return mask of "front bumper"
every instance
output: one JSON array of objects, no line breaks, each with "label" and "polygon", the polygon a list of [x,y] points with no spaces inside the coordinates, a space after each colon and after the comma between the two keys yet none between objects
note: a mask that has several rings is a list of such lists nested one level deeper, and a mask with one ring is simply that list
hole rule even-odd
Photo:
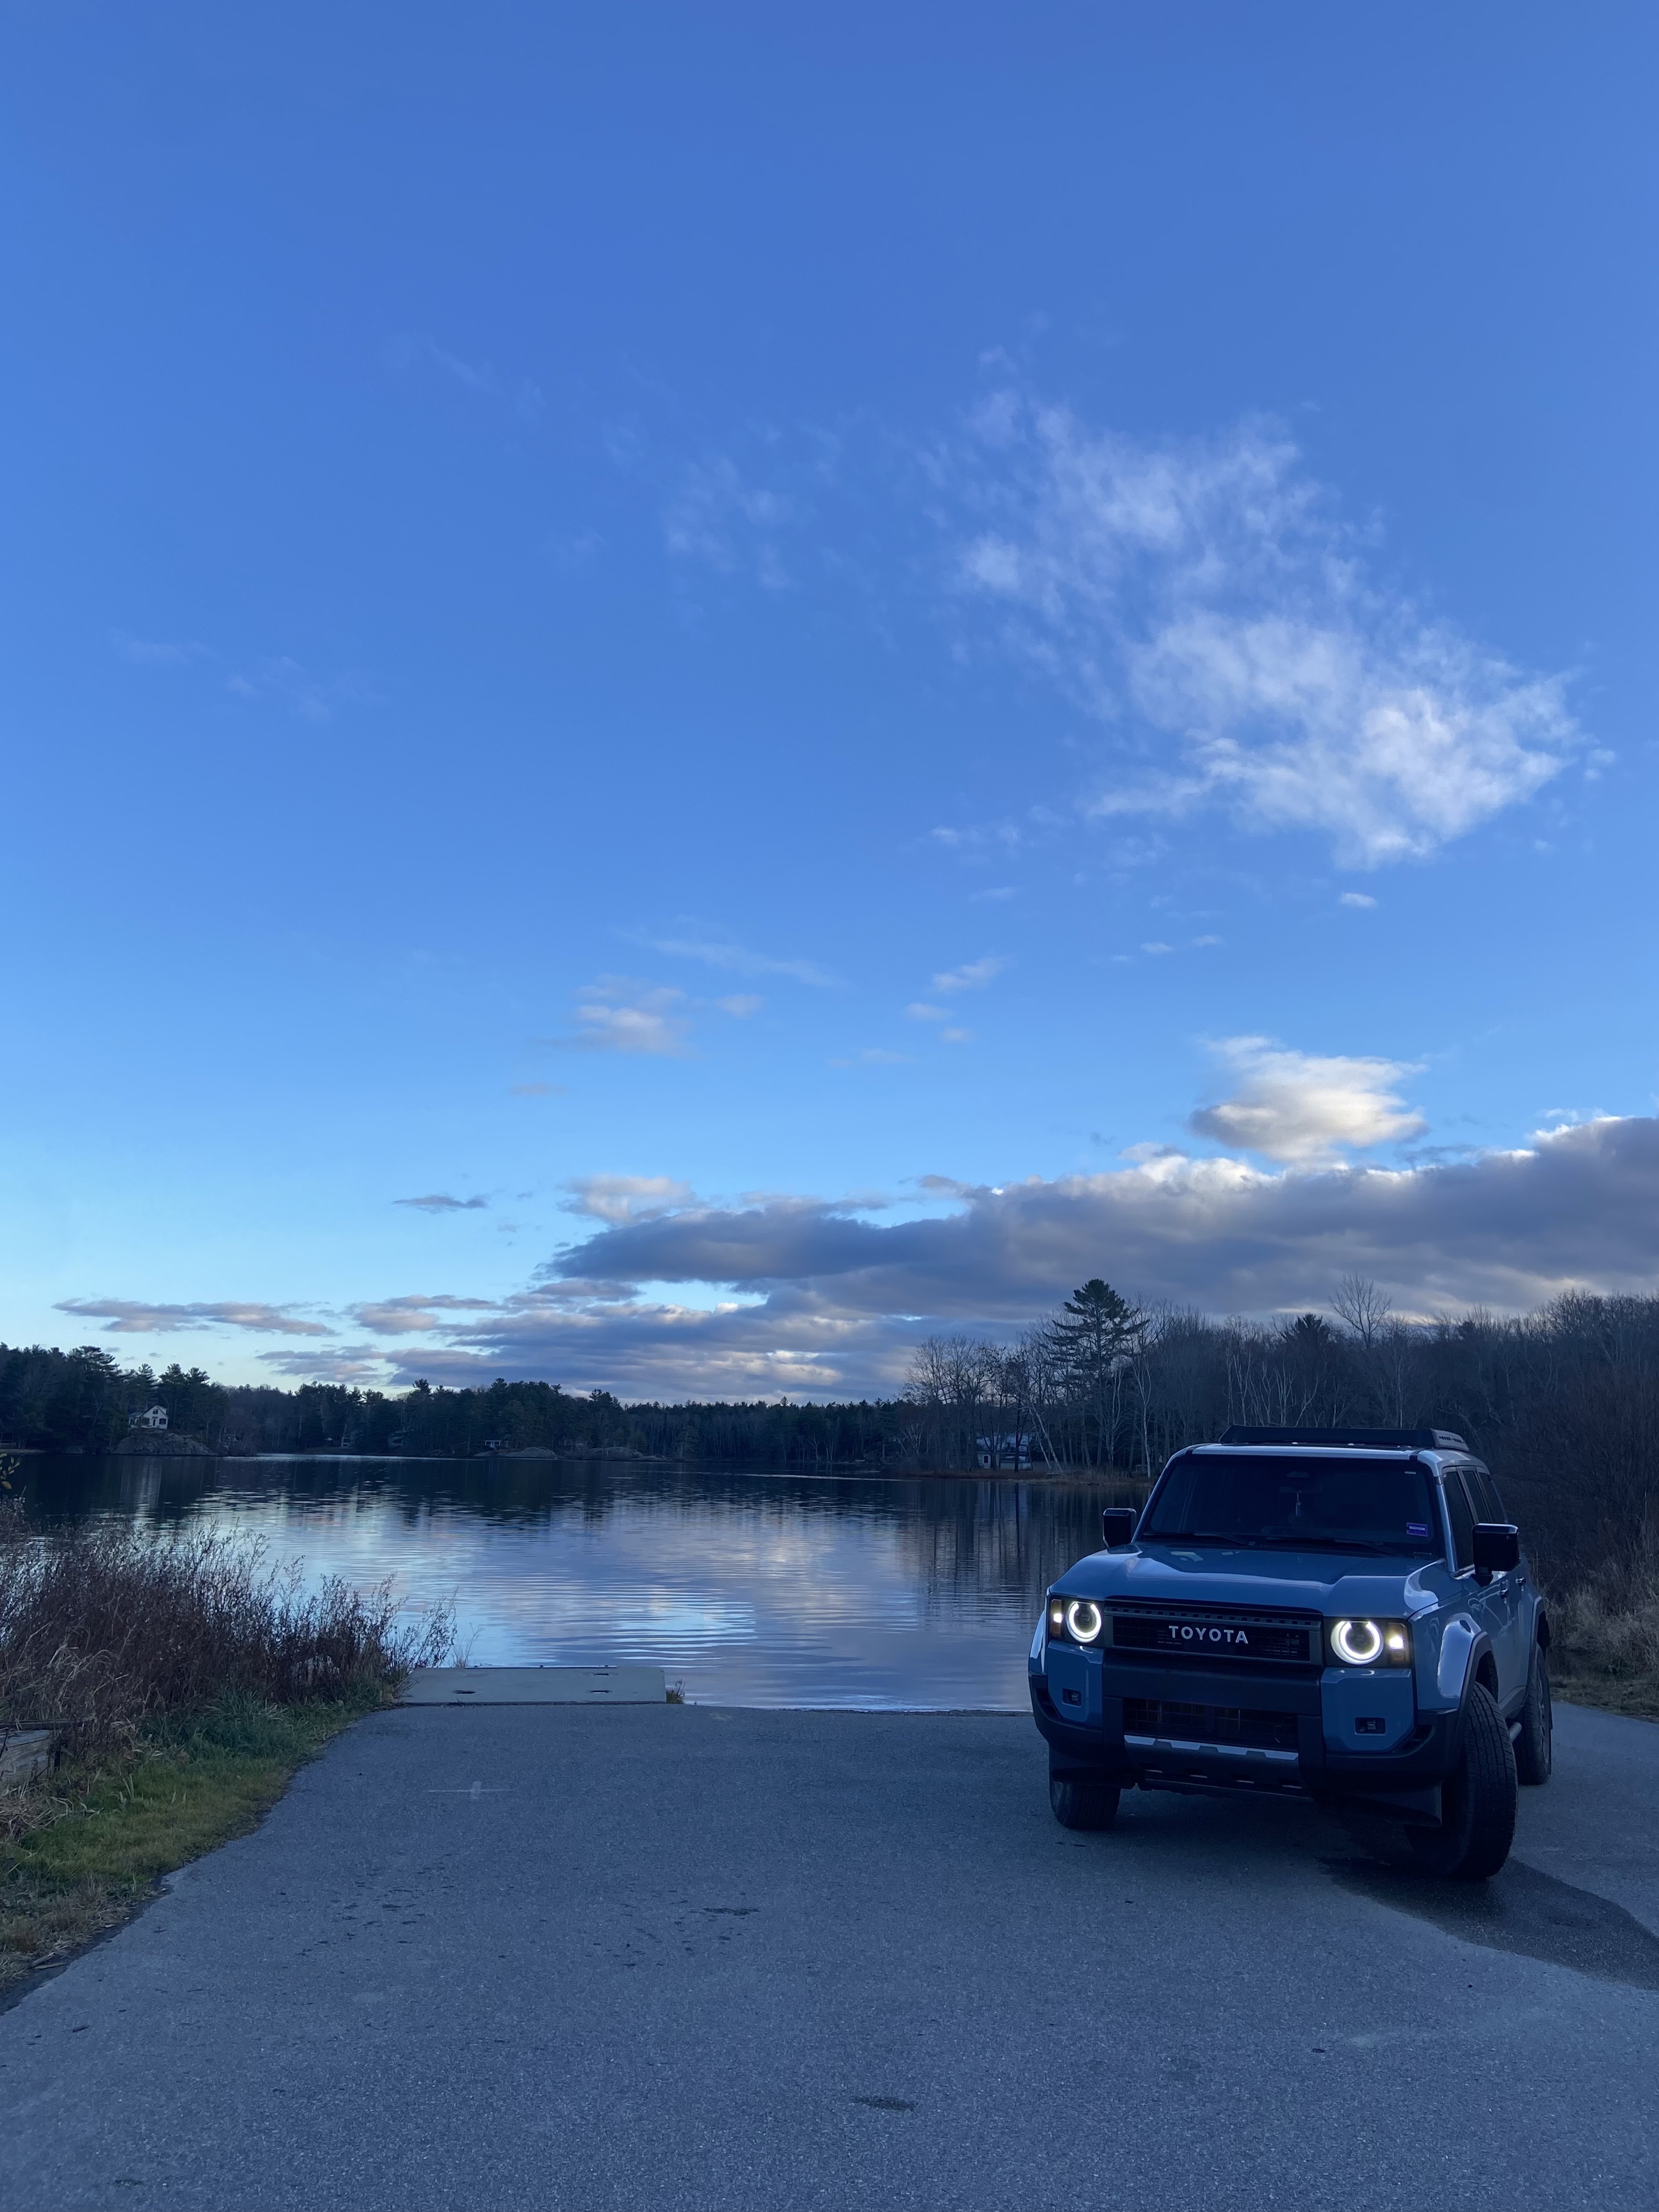
[{"label": "front bumper", "polygon": [[[1462,1743],[1462,1712],[1421,1713],[1401,1742],[1389,1750],[1340,1752],[1328,1745],[1320,1675],[1308,1671],[1249,1668],[1248,1662],[1209,1668],[1186,1662],[1167,1667],[1107,1653],[1091,1660],[1074,1707],[1066,1709],[1054,1698],[1047,1674],[1031,1670],[1030,1690],[1034,1719],[1050,1747],[1051,1767],[1057,1775],[1129,1786],[1369,1801],[1407,1818],[1439,1819],[1439,1786],[1455,1765]],[[1257,1741],[1222,1741],[1219,1731],[1181,1723],[1147,1723],[1146,1713],[1170,1707],[1250,1711],[1268,1724],[1255,1729]],[[1126,1701],[1135,1723],[1126,1727]]]}]

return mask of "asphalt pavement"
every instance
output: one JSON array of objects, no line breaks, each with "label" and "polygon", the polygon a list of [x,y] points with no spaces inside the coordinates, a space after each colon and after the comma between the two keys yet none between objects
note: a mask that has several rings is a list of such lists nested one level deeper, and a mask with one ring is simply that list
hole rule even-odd
[{"label": "asphalt pavement", "polygon": [[1523,1796],[1516,1856],[1496,1882],[1473,1893],[1392,1874],[1359,1858],[1340,1826],[1309,1808],[1132,1795],[1113,1832],[1073,1835],[1050,1820],[1043,1747],[1025,1717],[506,1706],[388,1711],[356,1727],[305,1771],[258,1832],[187,1869],[141,1917],[0,2015],[0,2203],[9,2207],[398,2208],[747,2212],[749,2208],[1353,2207],[1614,2212],[1659,2203],[1659,1728],[1562,1708],[1555,1782]]}]

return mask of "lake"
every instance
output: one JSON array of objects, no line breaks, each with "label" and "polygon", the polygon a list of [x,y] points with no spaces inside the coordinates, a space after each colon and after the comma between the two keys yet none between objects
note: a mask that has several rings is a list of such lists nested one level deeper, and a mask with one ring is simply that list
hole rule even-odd
[{"label": "lake", "polygon": [[116,1516],[157,1531],[209,1525],[262,1539],[273,1562],[301,1559],[308,1583],[334,1573],[362,1588],[391,1577],[407,1611],[453,1601],[466,1655],[476,1664],[656,1663],[696,1701],[751,1706],[1023,1710],[1026,1652],[1048,1582],[1099,1540],[1099,1506],[1124,1496],[1112,1480],[830,1476],[605,1462],[388,1460],[315,1456],[221,1461],[30,1456],[19,1474],[32,1517],[42,1522]]}]

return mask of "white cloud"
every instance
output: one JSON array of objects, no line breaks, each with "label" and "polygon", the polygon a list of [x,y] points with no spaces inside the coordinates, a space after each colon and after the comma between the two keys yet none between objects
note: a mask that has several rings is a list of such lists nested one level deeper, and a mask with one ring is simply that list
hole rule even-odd
[{"label": "white cloud", "polygon": [[793,980],[816,988],[833,988],[838,979],[819,963],[803,958],[782,957],[757,951],[714,930],[685,922],[676,933],[664,937],[642,937],[639,941],[664,956],[695,960],[734,974],[755,976],[775,976]]},{"label": "white cloud", "polygon": [[[1520,1310],[1568,1289],[1652,1291],[1659,1243],[1659,1120],[1599,1121],[1540,1137],[1526,1148],[1451,1164],[1275,1170],[1158,1149],[1109,1172],[969,1187],[937,1177],[920,1179],[951,1211],[887,1224],[858,1218],[854,1208],[782,1197],[735,1209],[703,1208],[606,1227],[554,1263],[546,1282],[451,1329],[443,1346],[422,1344],[420,1372],[458,1381],[508,1374],[549,1375],[580,1388],[599,1382],[633,1395],[852,1395],[896,1388],[915,1340],[940,1327],[1006,1334],[1056,1305],[1078,1282],[1102,1273],[1136,1297],[1224,1312],[1268,1314],[1322,1305],[1345,1273],[1373,1279],[1407,1315],[1478,1304]],[[734,1286],[745,1304],[641,1300],[626,1285]]]},{"label": "white cloud", "polygon": [[249,702],[271,697],[287,703],[305,720],[315,724],[327,723],[340,705],[362,702],[372,696],[362,678],[352,673],[331,678],[317,678],[290,656],[278,655],[260,662],[251,671],[234,671],[226,678],[226,690]]},{"label": "white cloud", "polygon": [[947,1021],[949,1016],[946,1010],[921,1001],[915,1001],[908,1005],[905,1010],[908,1018],[930,1023]]},{"label": "white cloud", "polygon": [[484,1210],[489,1203],[486,1198],[477,1195],[464,1200],[446,1193],[434,1193],[396,1200],[392,1202],[396,1205],[435,1214],[462,1211]]},{"label": "white cloud", "polygon": [[1285,1049],[1264,1038],[1244,1036],[1224,1041],[1216,1048],[1240,1080],[1232,1097],[1193,1113],[1189,1123],[1196,1133],[1289,1165],[1309,1166],[1332,1162],[1344,1149],[1362,1149],[1419,1134],[1425,1126],[1422,1116],[1406,1106],[1395,1086],[1415,1069],[1389,1060],[1335,1056],[1316,1057]]},{"label": "white cloud", "polygon": [[1122,739],[1121,764],[1084,800],[1087,815],[1179,814],[1201,804],[1221,805],[1249,830],[1305,829],[1327,836],[1343,865],[1367,867],[1425,855],[1542,788],[1580,743],[1559,678],[1524,672],[1367,578],[1353,535],[1340,527],[1285,436],[1257,425],[1221,440],[1157,447],[1085,429],[1069,411],[1007,397],[992,442],[964,472],[960,489],[978,525],[957,551],[961,586],[1007,611],[1007,639],[1078,703],[1114,727]]},{"label": "white cloud", "polygon": [[298,1315],[292,1307],[239,1301],[163,1304],[120,1299],[75,1299],[60,1302],[56,1310],[81,1317],[104,1320],[110,1334],[171,1334],[225,1326],[253,1333],[325,1338],[334,1332],[323,1323]]},{"label": "white cloud", "polygon": [[1011,960],[1000,956],[986,956],[953,969],[936,974],[932,980],[932,988],[942,994],[953,994],[984,988],[1012,965]]},{"label": "white cloud", "polygon": [[615,1175],[596,1175],[573,1179],[564,1186],[568,1194],[565,1210],[615,1224],[658,1218],[665,1212],[695,1205],[695,1194],[687,1183],[665,1176],[635,1176]]},{"label": "white cloud", "polygon": [[724,574],[747,567],[766,590],[787,590],[792,581],[782,560],[778,534],[796,518],[794,502],[785,495],[747,481],[730,455],[715,454],[684,468],[664,516],[665,539],[672,556],[701,562]]},{"label": "white cloud", "polygon": [[401,372],[423,367],[478,399],[506,406],[519,421],[529,426],[539,422],[544,399],[540,386],[526,377],[502,380],[489,363],[471,362],[446,348],[427,334],[401,334],[391,340],[386,350],[388,364]]},{"label": "white cloud", "polygon": [[620,977],[607,977],[585,988],[575,1012],[578,1028],[575,1036],[561,1041],[586,1050],[656,1056],[682,1056],[689,1051],[689,1023],[678,1011],[686,995],[677,988],[644,986]]},{"label": "white cloud", "polygon": [[144,640],[116,629],[109,633],[111,646],[121,657],[135,665],[161,666],[180,666],[212,657],[208,647],[196,641],[171,641]]},{"label": "white cloud", "polygon": [[941,1041],[951,1044],[963,1043],[972,1041],[974,1032],[966,1029],[958,1027],[948,1027],[939,1031]]},{"label": "white cloud", "polygon": [[719,999],[714,1003],[720,1009],[735,1019],[747,1019],[761,1010],[764,1002],[760,996],[750,994],[741,994]]},{"label": "white cloud", "polygon": [[1345,891],[1339,896],[1338,903],[1342,907],[1360,910],[1374,909],[1379,902],[1373,896],[1353,891]]}]

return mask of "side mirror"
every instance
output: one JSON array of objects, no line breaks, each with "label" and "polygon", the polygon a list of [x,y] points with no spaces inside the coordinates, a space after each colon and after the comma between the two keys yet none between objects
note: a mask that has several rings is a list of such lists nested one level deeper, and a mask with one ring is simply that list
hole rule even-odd
[{"label": "side mirror", "polygon": [[1494,1576],[1517,1569],[1520,1559],[1519,1533],[1515,1523],[1477,1522],[1474,1529],[1473,1558],[1477,1580],[1484,1585]]},{"label": "side mirror", "polygon": [[1133,1540],[1138,1514],[1131,1508],[1106,1508],[1102,1514],[1103,1535],[1106,1548],[1110,1549],[1126,1546]]}]

